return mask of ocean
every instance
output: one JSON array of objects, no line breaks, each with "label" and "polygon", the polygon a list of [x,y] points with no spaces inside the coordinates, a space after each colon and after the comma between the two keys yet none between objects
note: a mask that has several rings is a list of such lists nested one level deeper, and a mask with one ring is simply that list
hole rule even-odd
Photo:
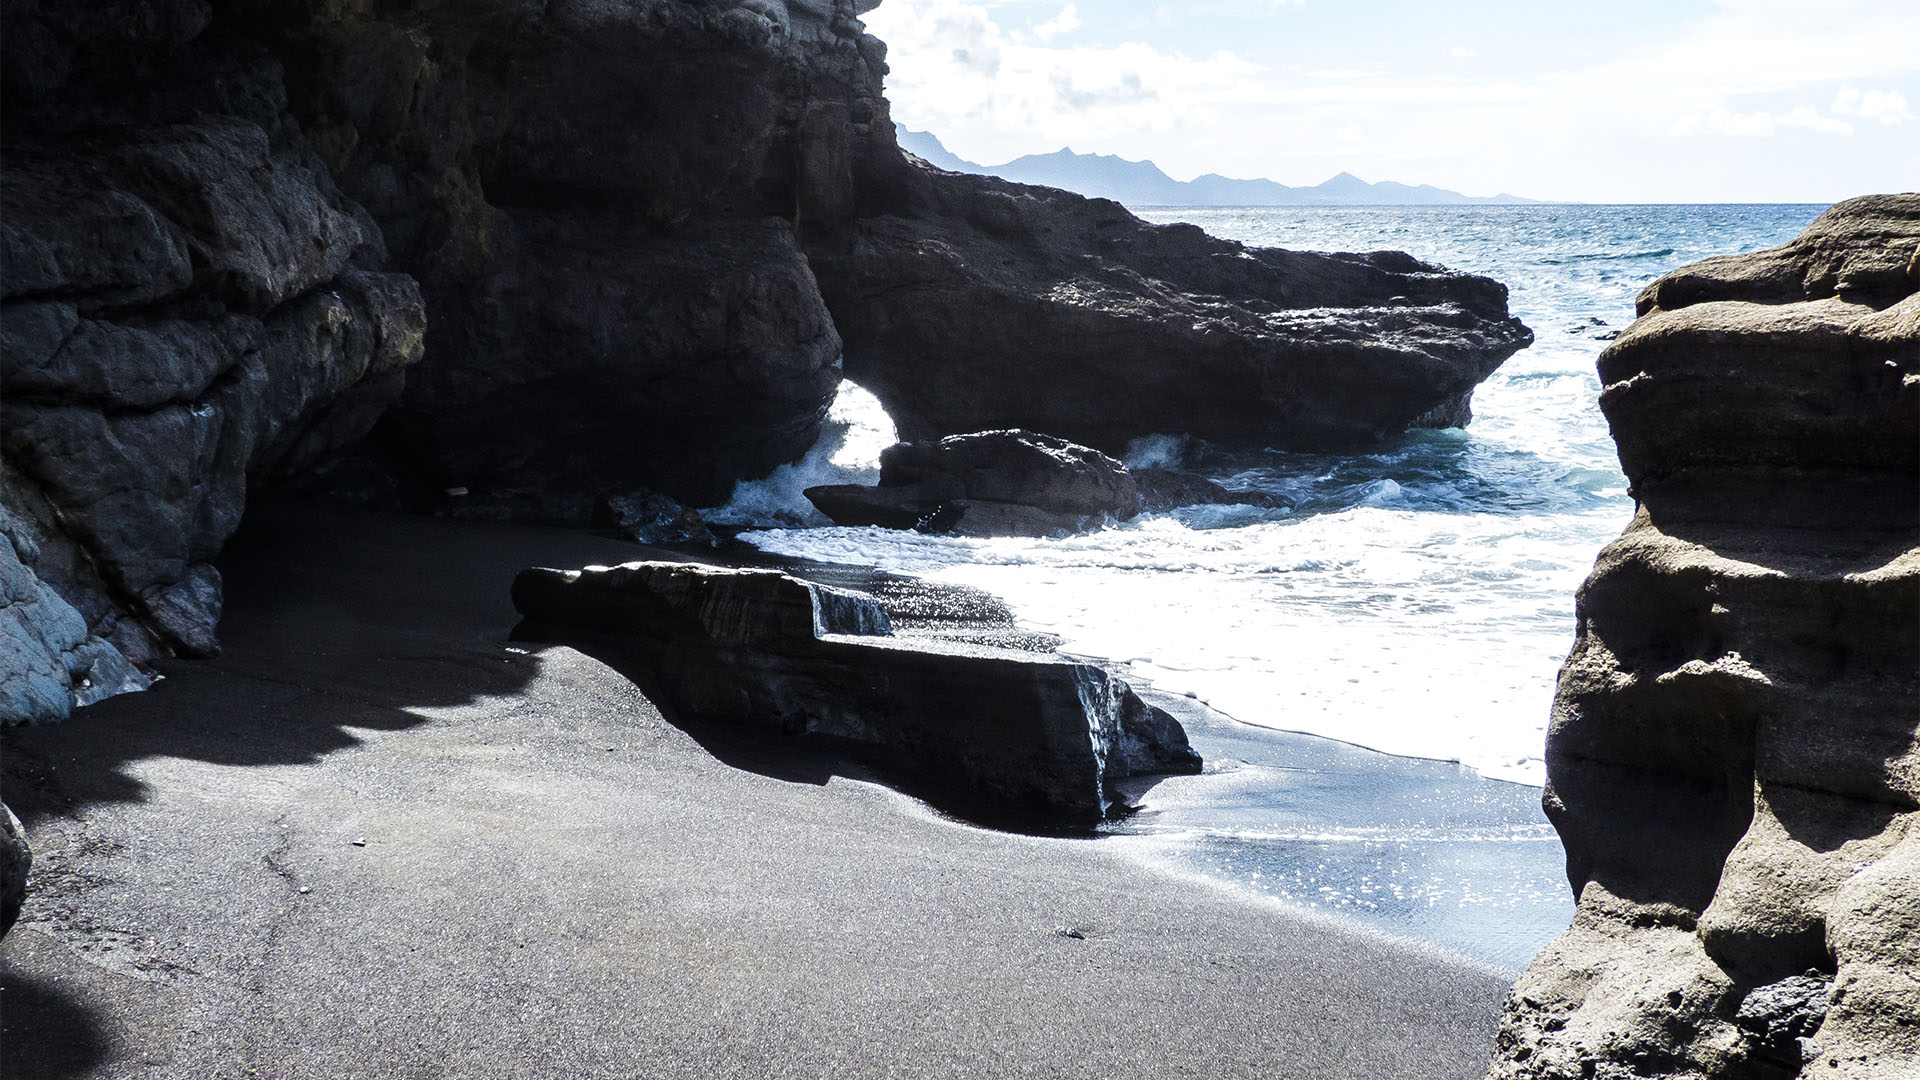
[{"label": "ocean", "polygon": [[821,443],[802,461],[740,488],[709,519],[754,526],[740,538],[772,555],[862,566],[996,593],[1024,625],[1060,636],[1064,651],[1113,663],[1157,690],[1209,706],[1232,721],[1195,721],[1209,772],[1143,792],[1147,812],[1116,830],[1116,841],[1172,872],[1421,940],[1512,971],[1564,926],[1570,909],[1558,841],[1538,810],[1544,736],[1556,673],[1573,639],[1573,594],[1601,548],[1634,512],[1597,399],[1596,355],[1633,317],[1634,294],[1661,273],[1710,255],[1754,250],[1790,240],[1824,208],[1812,205],[1165,208],[1140,213],[1151,222],[1185,221],[1248,244],[1346,252],[1391,249],[1507,283],[1511,308],[1537,336],[1477,390],[1467,429],[1411,432],[1363,453],[1336,455],[1208,448],[1173,432],[1136,440],[1126,460],[1198,471],[1227,486],[1278,494],[1288,507],[1198,506],[1060,539],[968,539],[828,526],[799,494],[811,484],[872,482],[893,428],[870,394],[845,383]]}]

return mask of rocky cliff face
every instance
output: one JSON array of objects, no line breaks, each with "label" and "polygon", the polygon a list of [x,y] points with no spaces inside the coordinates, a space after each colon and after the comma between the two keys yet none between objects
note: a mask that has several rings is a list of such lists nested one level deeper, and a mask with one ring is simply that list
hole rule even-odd
[{"label": "rocky cliff face", "polygon": [[430,510],[586,522],[597,497],[646,488],[700,505],[808,448],[840,379],[842,350],[912,434],[1022,425],[1115,448],[1133,435],[1170,430],[1289,446],[1363,440],[1416,423],[1458,423],[1473,385],[1527,339],[1496,285],[1392,256],[1315,256],[1247,251],[1183,227],[1148,227],[1113,204],[936,171],[900,153],[881,91],[885,47],[862,32],[857,0],[112,0],[86,5],[0,0],[5,69],[4,414],[0,476],[6,717],[45,717],[143,678],[125,661],[214,649],[220,584],[208,561],[236,527],[249,489],[290,483]]},{"label": "rocky cliff face", "polygon": [[1662,278],[1640,295],[1640,320],[1602,355],[1603,403],[1640,508],[1628,531],[1604,551],[1578,598],[1578,638],[1561,677],[1548,742],[1547,809],[1565,841],[1579,905],[1572,928],[1533,962],[1511,994],[1490,1076],[1505,1078],[1650,1076],[1887,1078],[1920,1074],[1920,646],[1920,195],[1857,198],[1830,209],[1791,245],[1751,255],[1711,259]]},{"label": "rocky cliff face", "polygon": [[763,473],[809,448],[839,383],[841,343],[798,242],[797,227],[816,202],[845,203],[852,183],[843,146],[859,137],[870,66],[851,0],[682,1],[284,2],[235,3],[235,20],[286,59],[297,112],[346,192],[367,207],[383,229],[397,266],[418,278],[430,312],[426,356],[377,434],[383,465],[430,495],[461,486],[470,501],[522,516],[585,520],[596,490],[658,489],[695,505],[722,500],[737,477]]},{"label": "rocky cliff face", "polygon": [[808,250],[846,345],[846,374],[880,398],[905,439],[1005,428],[1037,430],[1119,455],[1133,437],[1181,432],[1227,444],[1323,449],[1367,444],[1410,427],[1464,426],[1472,390],[1533,336],[1507,309],[1507,289],[1491,279],[1448,272],[1400,253],[1330,254],[1257,249],[1212,237],[1192,225],[1147,225],[1113,202],[977,176],[946,173],[898,157],[871,154],[863,211],[838,231],[811,237]]},{"label": "rocky cliff face", "polygon": [[401,388],[401,371],[420,356],[424,312],[412,280],[385,271],[380,229],[337,189],[287,110],[279,64],[263,49],[219,32],[205,3],[67,5],[12,2],[4,8],[6,178],[0,240],[0,396],[0,655],[7,659],[0,699],[6,719],[53,717],[96,697],[145,682],[125,660],[212,651],[220,603],[219,579],[209,562],[238,524],[247,487],[285,477],[364,433]]}]

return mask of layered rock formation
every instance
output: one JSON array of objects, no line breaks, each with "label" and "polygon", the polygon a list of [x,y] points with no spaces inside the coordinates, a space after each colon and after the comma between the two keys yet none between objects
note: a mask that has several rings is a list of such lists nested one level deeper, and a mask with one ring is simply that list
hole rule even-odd
[{"label": "layered rock formation", "polygon": [[1579,905],[1572,929],[1538,956],[1511,993],[1490,1075],[1501,1078],[1664,1076],[1890,1078],[1920,1073],[1920,672],[1920,195],[1861,198],[1834,206],[1794,242],[1771,251],[1705,261],[1665,277],[1640,294],[1640,319],[1600,357],[1604,407],[1640,508],[1628,531],[1604,551],[1578,598],[1578,639],[1561,675],[1548,742],[1547,810],[1564,839]]},{"label": "layered rock formation", "polygon": [[523,572],[513,585],[516,608],[527,617],[515,636],[575,645],[638,677],[654,698],[687,720],[810,737],[875,765],[900,787],[951,811],[988,823],[1051,829],[1088,829],[1116,810],[1111,784],[1128,776],[1198,771],[1200,762],[1175,719],[1141,701],[1126,683],[1097,667],[1042,653],[890,639],[885,615],[871,598],[811,584],[771,570],[734,570],[680,563],[634,563],[574,571],[536,569]]}]

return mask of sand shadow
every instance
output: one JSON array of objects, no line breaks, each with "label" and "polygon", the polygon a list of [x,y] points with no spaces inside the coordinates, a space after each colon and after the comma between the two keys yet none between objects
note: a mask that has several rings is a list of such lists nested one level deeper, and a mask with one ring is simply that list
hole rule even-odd
[{"label": "sand shadow", "polygon": [[147,791],[128,766],[144,758],[166,756],[240,767],[308,764],[363,743],[356,730],[401,731],[427,722],[421,711],[517,693],[538,674],[541,660],[530,653],[505,653],[498,647],[514,618],[508,591],[514,572],[540,557],[548,531],[449,528],[446,523],[287,500],[267,500],[255,507],[216,564],[223,576],[227,610],[219,628],[223,654],[210,660],[165,660],[155,665],[164,678],[151,689],[84,707],[64,723],[0,729],[0,795],[26,820],[75,814],[89,804],[144,800]]},{"label": "sand shadow", "polygon": [[17,969],[11,964],[0,960],[0,1079],[14,1080],[63,1080],[90,1074],[108,1059],[112,1043],[94,1009],[54,982]]}]

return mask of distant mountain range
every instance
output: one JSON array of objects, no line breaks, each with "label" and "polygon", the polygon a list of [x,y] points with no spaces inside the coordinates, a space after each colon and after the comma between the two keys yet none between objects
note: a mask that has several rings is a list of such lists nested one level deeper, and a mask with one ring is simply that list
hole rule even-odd
[{"label": "distant mountain range", "polygon": [[1389,181],[1372,184],[1345,172],[1312,187],[1293,187],[1264,179],[1242,180],[1208,173],[1191,181],[1175,181],[1150,161],[1129,161],[1112,155],[1078,154],[1068,148],[1049,154],[1024,156],[998,166],[986,166],[961,159],[946,149],[934,135],[896,125],[899,146],[937,167],[951,171],[996,176],[1016,182],[1059,188],[1132,206],[1413,205],[1517,204],[1538,202],[1504,193],[1489,197],[1475,197],[1427,185],[1413,186]]}]

